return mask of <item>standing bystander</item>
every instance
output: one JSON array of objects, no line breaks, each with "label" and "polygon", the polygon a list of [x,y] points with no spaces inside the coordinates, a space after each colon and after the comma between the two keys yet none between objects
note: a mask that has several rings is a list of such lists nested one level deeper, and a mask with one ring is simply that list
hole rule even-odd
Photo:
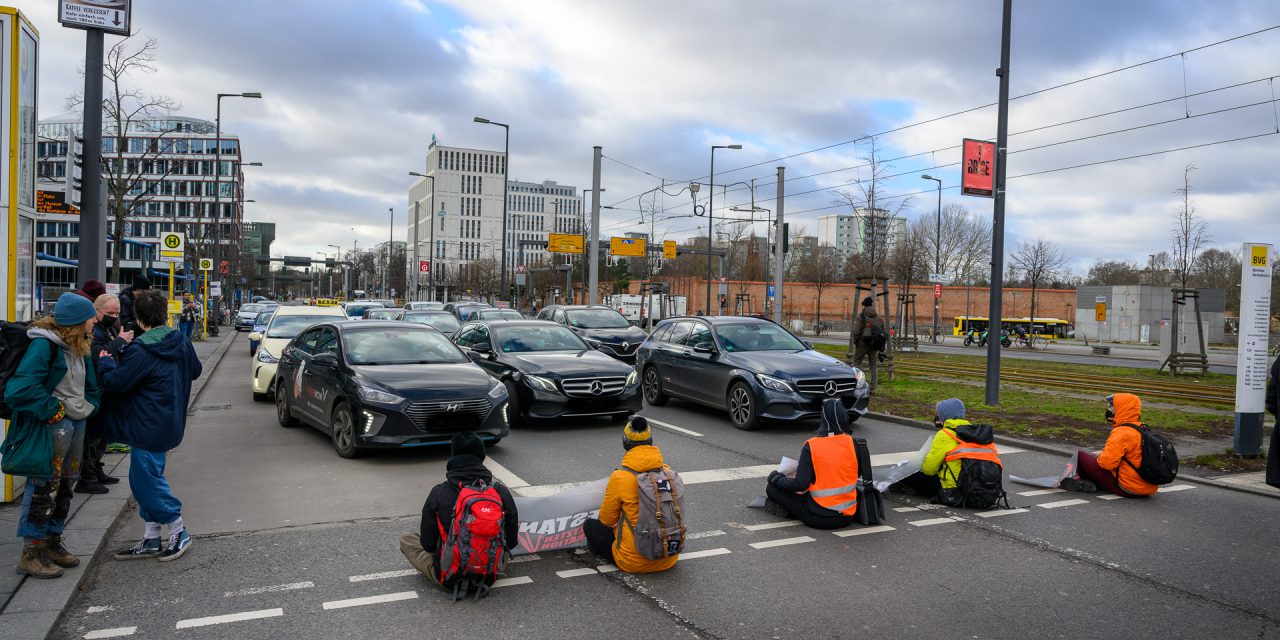
[{"label": "standing bystander", "polygon": [[868,379],[870,390],[874,393],[878,384],[878,363],[886,346],[885,319],[879,316],[874,307],[874,298],[868,295],[861,303],[862,308],[855,320],[852,330],[856,340],[854,359],[854,366],[861,368],[864,357],[869,360],[870,372]]},{"label": "standing bystander", "polygon": [[[119,483],[119,479],[107,474],[102,463],[107,444],[103,438],[102,420],[105,413],[110,410],[108,397],[104,394],[99,412],[87,419],[83,457],[80,478],[75,487],[77,493],[99,494],[108,492],[106,485]],[[134,337],[131,331],[122,331],[119,323],[120,307],[117,295],[105,293],[94,299],[94,307],[97,313],[97,322],[93,327],[91,353],[99,380],[102,372],[97,368],[100,361],[99,354],[105,351],[118,356],[119,351]]]}]

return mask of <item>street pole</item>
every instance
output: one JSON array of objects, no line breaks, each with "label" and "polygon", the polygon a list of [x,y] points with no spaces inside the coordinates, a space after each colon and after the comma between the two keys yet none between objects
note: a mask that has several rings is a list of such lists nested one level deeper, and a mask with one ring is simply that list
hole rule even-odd
[{"label": "street pole", "polygon": [[[941,218],[940,216],[941,196],[941,179],[935,178],[927,174],[922,176],[923,179],[936,181],[937,185],[937,202],[935,234],[935,274],[942,274],[940,254]],[[937,341],[939,318],[939,305],[940,297],[935,294],[933,308],[933,343],[936,345]]]},{"label": "street pole", "polygon": [[776,218],[775,243],[775,251],[774,296],[772,313],[774,322],[780,325],[782,324],[782,308],[785,252],[784,251],[784,236],[785,232],[784,213],[785,167],[779,166],[777,170]]},{"label": "street pole", "polygon": [[500,244],[501,249],[500,280],[499,292],[495,299],[507,294],[507,266],[508,238],[507,234],[508,222],[508,203],[509,197],[508,193],[509,173],[509,125],[480,117],[474,117],[473,122],[503,127],[504,133],[503,179],[501,194],[503,204],[501,232],[502,236]]},{"label": "street pole", "polygon": [[599,257],[600,202],[602,147],[597,145],[593,147],[593,187],[594,193],[591,218],[591,235],[589,239],[587,305],[598,305]]},{"label": "street pole", "polygon": [[712,257],[710,253],[713,249],[713,229],[714,211],[713,207],[714,191],[714,158],[716,149],[741,149],[741,144],[733,144],[729,145],[712,145],[711,150],[707,213],[708,221],[708,248],[706,283],[706,315],[714,315],[711,310],[712,291]]},{"label": "street pole", "polygon": [[412,240],[413,246],[413,255],[412,266],[414,270],[413,275],[413,290],[412,295],[408,297],[409,300],[416,301],[420,294],[420,269],[419,244],[419,231],[421,222],[420,213],[420,201],[415,200],[414,205],[414,231]]},{"label": "street pole", "polygon": [[435,301],[435,293],[434,278],[437,266],[435,260],[436,250],[434,240],[435,218],[436,215],[434,207],[434,193],[435,189],[434,176],[425,176],[431,179],[431,193],[429,203],[429,217],[430,221],[429,226],[430,247],[429,270],[428,275],[430,291],[428,299],[432,301]]},{"label": "street pole", "polygon": [[[105,280],[105,255],[106,249],[105,216],[101,169],[102,143],[102,102],[104,34],[100,29],[86,29],[85,86],[84,92],[82,186],[77,276],[79,285],[90,279]],[[115,229],[115,251],[124,252],[124,229]]]},{"label": "street pole", "polygon": [[1002,36],[1000,66],[997,72],[999,81],[998,117],[996,151],[996,164],[994,191],[991,283],[989,301],[989,316],[985,390],[985,404],[992,406],[999,406],[1000,344],[1000,335],[1002,312],[1003,271],[1006,158],[1008,119],[1008,101],[1010,66],[1011,17],[1012,0],[1003,0]]}]

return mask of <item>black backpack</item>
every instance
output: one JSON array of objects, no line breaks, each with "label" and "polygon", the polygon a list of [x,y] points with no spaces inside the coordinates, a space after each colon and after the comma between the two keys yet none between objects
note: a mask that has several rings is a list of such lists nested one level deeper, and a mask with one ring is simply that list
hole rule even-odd
[{"label": "black backpack", "polygon": [[20,322],[0,321],[0,419],[11,419],[13,413],[12,408],[6,405],[3,400],[4,392],[10,379],[15,375],[19,364],[32,340],[26,335],[30,323]]},{"label": "black backpack", "polygon": [[[947,506],[978,509],[1003,508],[1010,508],[1002,484],[1002,469],[1000,465],[989,460],[961,459],[961,466],[954,489],[943,489],[939,495],[941,502]],[[961,425],[955,430],[959,441],[985,445],[993,442],[992,428],[988,425]]]},{"label": "black backpack", "polygon": [[872,351],[880,351],[884,350],[889,340],[889,335],[885,330],[873,324],[868,327],[871,334],[863,339],[865,343]]},{"label": "black backpack", "polygon": [[1124,423],[1120,426],[1131,427],[1138,431],[1141,437],[1141,447],[1142,460],[1140,466],[1135,466],[1125,457],[1124,462],[1134,469],[1143,480],[1154,485],[1164,485],[1173,482],[1176,478],[1179,466],[1179,459],[1175,448],[1172,443],[1143,424]]},{"label": "black backpack", "polygon": [[857,485],[857,508],[854,516],[857,523],[864,525],[879,525],[885,521],[885,508],[882,495],[875,486],[873,478],[873,470],[869,450],[865,439],[855,437],[853,441],[858,462],[859,478]]}]

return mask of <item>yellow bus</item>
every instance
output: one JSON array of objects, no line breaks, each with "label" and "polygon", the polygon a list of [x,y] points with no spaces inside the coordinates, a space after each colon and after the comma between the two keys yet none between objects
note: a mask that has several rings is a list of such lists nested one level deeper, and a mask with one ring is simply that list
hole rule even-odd
[{"label": "yellow bus", "polygon": [[[1040,317],[1036,318],[1034,330],[1032,331],[1030,318],[1002,318],[1002,323],[1007,329],[1012,337],[1016,332],[1016,327],[1021,327],[1029,333],[1048,339],[1066,338],[1072,327],[1070,322],[1061,319]],[[980,333],[988,328],[990,318],[983,316],[958,316],[953,319],[953,336],[962,336],[972,329]]]}]

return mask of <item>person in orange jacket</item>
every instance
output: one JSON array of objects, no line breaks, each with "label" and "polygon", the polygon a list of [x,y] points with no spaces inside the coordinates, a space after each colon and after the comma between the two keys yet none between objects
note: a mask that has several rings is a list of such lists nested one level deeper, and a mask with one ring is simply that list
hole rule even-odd
[{"label": "person in orange jacket", "polygon": [[589,519],[584,522],[583,531],[591,551],[603,558],[612,559],[619,570],[629,573],[651,573],[664,571],[676,565],[678,554],[651,561],[637,550],[632,529],[640,519],[637,474],[666,467],[661,452],[653,443],[651,430],[644,417],[634,416],[624,428],[623,447],[626,452],[621,461],[621,467],[612,473],[607,484],[598,519]]},{"label": "person in orange jacket", "polygon": [[1134,426],[1141,425],[1141,402],[1137,395],[1126,393],[1117,393],[1107,398],[1106,419],[1113,427],[1102,450],[1096,453],[1081,449],[1078,453],[1077,475],[1061,480],[1060,487],[1072,491],[1095,493],[1102,489],[1123,497],[1145,497],[1156,493],[1157,486],[1146,482],[1137,471],[1142,462],[1141,432]]}]

